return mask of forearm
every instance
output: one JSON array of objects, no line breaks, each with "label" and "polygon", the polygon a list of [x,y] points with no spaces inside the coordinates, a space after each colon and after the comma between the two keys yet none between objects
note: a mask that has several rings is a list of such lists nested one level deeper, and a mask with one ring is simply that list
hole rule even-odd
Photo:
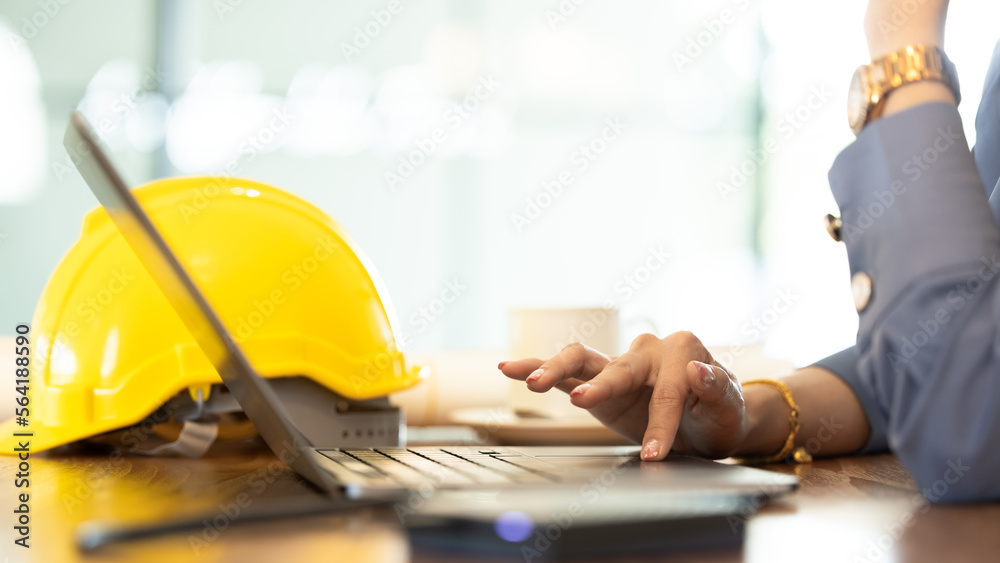
[{"label": "forearm", "polygon": [[[876,1],[870,2],[866,18],[865,30],[871,59],[875,60],[890,53],[899,51],[910,45],[923,45],[937,47],[943,49],[945,17],[948,2],[944,0],[927,0],[901,25],[891,24],[896,7],[892,1]],[[955,104],[956,100],[950,89],[940,82],[922,81],[900,86],[891,92],[875,119],[892,115],[920,104],[937,101]]]},{"label": "forearm", "polygon": [[898,15],[902,10],[903,0],[870,0],[865,16],[865,35],[871,58],[876,59],[908,45],[922,44],[943,47],[948,0],[922,0],[917,10],[913,13],[908,13],[908,17],[902,23],[898,23]]},{"label": "forearm", "polygon": [[[781,379],[789,388],[800,412],[801,426],[796,439],[796,446],[804,447],[813,456],[839,455],[857,452],[866,444],[870,428],[861,404],[850,387],[838,375],[819,367],[807,367]],[[773,454],[781,449],[790,431],[789,419],[790,409],[780,393],[773,386],[755,385],[744,388],[744,398],[748,415],[752,428],[748,437],[736,455],[749,456]]]}]

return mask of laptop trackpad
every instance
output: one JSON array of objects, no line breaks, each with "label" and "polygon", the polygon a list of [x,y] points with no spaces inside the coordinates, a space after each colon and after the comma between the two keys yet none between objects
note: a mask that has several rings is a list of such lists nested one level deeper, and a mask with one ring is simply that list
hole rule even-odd
[{"label": "laptop trackpad", "polygon": [[601,470],[627,464],[636,464],[640,461],[637,457],[613,456],[558,456],[536,455],[534,457],[550,464],[561,467],[579,469],[588,469]]}]

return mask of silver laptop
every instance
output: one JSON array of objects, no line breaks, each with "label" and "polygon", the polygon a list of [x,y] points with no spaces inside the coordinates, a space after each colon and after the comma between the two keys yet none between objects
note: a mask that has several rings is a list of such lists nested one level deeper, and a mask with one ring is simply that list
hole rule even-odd
[{"label": "silver laptop", "polygon": [[557,507],[571,506],[574,499],[584,504],[598,498],[604,516],[618,508],[635,512],[636,505],[651,502],[692,511],[710,498],[718,511],[720,498],[729,514],[738,509],[733,499],[767,498],[796,489],[797,477],[683,456],[670,456],[665,462],[640,462],[637,447],[493,447],[489,446],[342,448],[336,432],[318,443],[311,443],[293,423],[266,379],[257,374],[232,336],[128,188],[82,113],[74,112],[64,138],[64,146],[82,156],[75,165],[103,207],[178,314],[271,450],[285,463],[320,490],[332,495],[353,498],[407,497],[420,492],[420,510],[443,515],[460,510],[493,518],[512,506],[531,513],[545,514]]}]

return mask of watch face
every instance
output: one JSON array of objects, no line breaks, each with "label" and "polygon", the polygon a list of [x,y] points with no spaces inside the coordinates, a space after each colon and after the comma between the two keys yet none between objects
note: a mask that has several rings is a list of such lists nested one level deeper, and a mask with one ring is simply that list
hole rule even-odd
[{"label": "watch face", "polygon": [[855,133],[859,133],[865,122],[871,100],[871,92],[867,78],[867,70],[866,66],[861,66],[856,70],[851,82],[848,92],[848,121],[850,126]]}]

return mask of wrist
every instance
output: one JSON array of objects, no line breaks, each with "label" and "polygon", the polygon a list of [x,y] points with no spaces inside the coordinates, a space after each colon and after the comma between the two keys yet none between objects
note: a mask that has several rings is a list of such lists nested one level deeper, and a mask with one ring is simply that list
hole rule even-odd
[{"label": "wrist", "polygon": [[931,102],[945,102],[953,104],[957,104],[955,96],[950,88],[942,82],[928,80],[904,85],[894,90],[885,99],[884,106],[878,117],[886,117],[901,112],[918,105]]},{"label": "wrist", "polygon": [[755,385],[743,388],[743,397],[750,428],[746,438],[733,455],[740,456],[754,456],[775,454],[781,450],[790,432],[789,422],[790,408],[778,390],[772,387],[764,385]]}]

